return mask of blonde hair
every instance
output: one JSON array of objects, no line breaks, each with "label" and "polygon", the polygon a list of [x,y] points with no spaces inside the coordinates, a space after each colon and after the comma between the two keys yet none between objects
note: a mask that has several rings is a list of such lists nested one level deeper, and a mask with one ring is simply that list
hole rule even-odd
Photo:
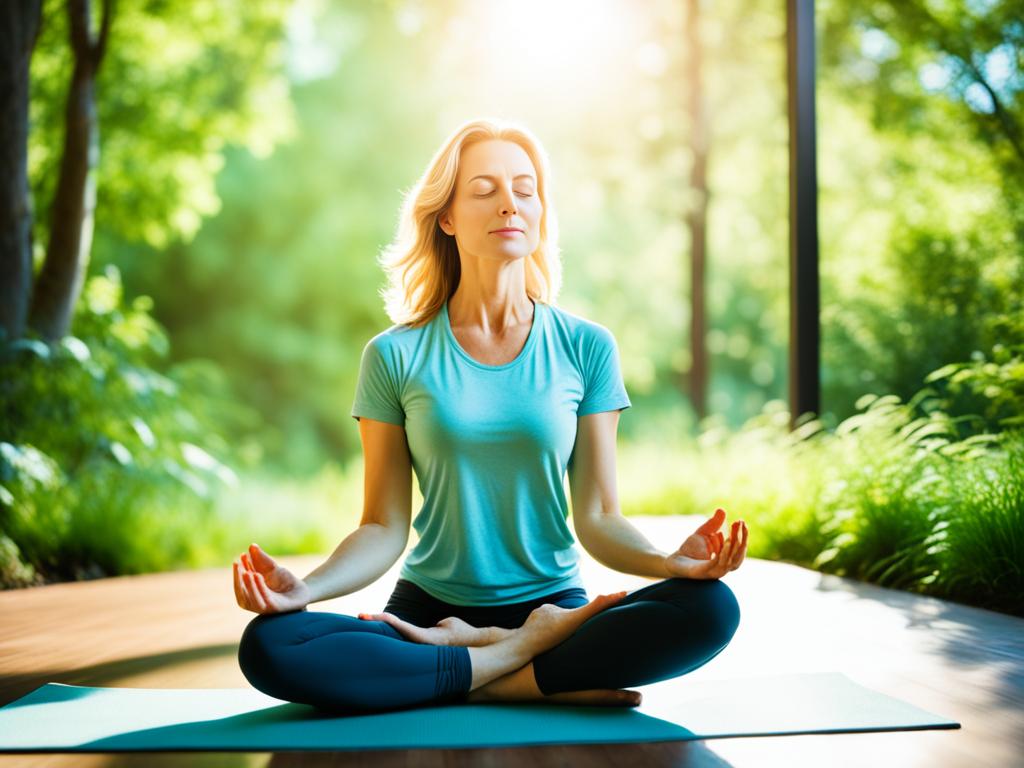
[{"label": "blonde hair", "polygon": [[387,313],[393,323],[416,327],[429,321],[442,307],[458,287],[461,271],[456,239],[441,229],[438,218],[452,203],[462,149],[477,142],[494,139],[514,142],[524,149],[529,156],[537,173],[537,193],[543,208],[539,229],[540,237],[536,249],[527,257],[525,267],[525,285],[527,294],[535,300],[550,304],[558,294],[561,285],[562,269],[557,239],[557,220],[548,198],[549,168],[546,154],[536,137],[526,127],[496,119],[475,119],[465,123],[455,130],[436,153],[419,179],[404,195],[396,236],[382,251],[378,260],[387,275],[388,283],[380,292]]}]

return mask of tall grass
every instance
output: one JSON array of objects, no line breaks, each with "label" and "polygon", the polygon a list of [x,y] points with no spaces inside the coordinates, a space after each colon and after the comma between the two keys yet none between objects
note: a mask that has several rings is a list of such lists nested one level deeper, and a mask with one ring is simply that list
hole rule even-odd
[{"label": "tall grass", "polygon": [[[736,433],[711,425],[694,445],[661,452],[657,464],[662,481],[639,490],[631,480],[622,503],[625,514],[710,514],[717,505],[727,509],[730,520],[744,518],[751,530],[748,556],[782,560],[892,588],[939,596],[1024,616],[1024,434],[1019,431],[959,437],[961,422],[931,408],[926,390],[908,404],[894,397],[865,396],[857,405],[861,411],[829,431],[818,421],[808,421],[792,433],[788,429],[789,413],[776,401]],[[626,472],[649,458],[649,448],[620,462]]]}]

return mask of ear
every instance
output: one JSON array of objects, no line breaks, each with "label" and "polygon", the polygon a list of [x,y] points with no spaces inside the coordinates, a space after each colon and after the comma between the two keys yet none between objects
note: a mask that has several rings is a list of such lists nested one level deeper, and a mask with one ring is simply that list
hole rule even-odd
[{"label": "ear", "polygon": [[449,235],[453,235],[454,231],[450,219],[449,213],[445,211],[438,216],[438,223],[443,232]]}]

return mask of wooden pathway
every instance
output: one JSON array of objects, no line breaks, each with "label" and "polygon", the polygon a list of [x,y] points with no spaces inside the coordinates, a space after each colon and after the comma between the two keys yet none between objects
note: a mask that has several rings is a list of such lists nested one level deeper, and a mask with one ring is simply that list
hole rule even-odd
[{"label": "wooden pathway", "polygon": [[[874,765],[938,768],[1024,766],[1024,619],[867,585],[786,564],[750,559],[724,579],[737,594],[742,610],[741,626],[729,647],[688,679],[718,679],[791,671],[841,671],[861,684],[961,722],[962,729],[858,734],[781,736],[648,744],[576,745],[494,749],[281,753],[148,753],[0,755],[0,768],[126,766],[221,766],[253,768],[296,766],[580,766],[848,766]],[[123,577],[0,592],[0,704],[5,704],[47,682],[118,687],[248,687],[235,661],[238,638],[252,616],[235,605],[229,562],[219,569]],[[400,561],[381,580],[358,593],[310,607],[347,613],[382,610],[397,576]],[[703,518],[629,518],[663,550],[673,549]],[[616,573],[585,557],[582,573],[590,595],[650,584],[650,580]],[[323,561],[323,557],[292,557],[281,561],[301,576]]]}]

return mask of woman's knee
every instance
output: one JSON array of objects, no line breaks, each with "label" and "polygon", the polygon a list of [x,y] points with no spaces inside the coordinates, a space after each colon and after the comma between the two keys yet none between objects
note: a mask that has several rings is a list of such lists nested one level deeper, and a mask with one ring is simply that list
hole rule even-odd
[{"label": "woman's knee", "polygon": [[239,642],[238,653],[239,667],[247,679],[256,687],[261,688],[272,673],[278,653],[284,646],[286,633],[283,624],[290,624],[295,619],[289,619],[292,613],[259,614],[246,625]]},{"label": "woman's knee", "polygon": [[735,634],[739,626],[741,614],[738,601],[732,589],[721,580],[709,580],[710,601],[709,612],[713,618],[721,634],[723,646],[729,642]]},{"label": "woman's knee", "polygon": [[674,579],[670,580],[672,586],[671,593],[666,600],[683,608],[688,616],[701,615],[702,627],[716,638],[718,645],[723,646],[730,642],[738,628],[740,620],[740,609],[738,601],[733,591],[726,583],[719,579],[700,580],[696,579]]},{"label": "woman's knee", "polygon": [[267,651],[267,639],[266,634],[263,630],[266,624],[266,616],[258,615],[247,624],[239,641],[238,654],[239,665],[248,678],[249,676],[247,668],[261,663]]}]

